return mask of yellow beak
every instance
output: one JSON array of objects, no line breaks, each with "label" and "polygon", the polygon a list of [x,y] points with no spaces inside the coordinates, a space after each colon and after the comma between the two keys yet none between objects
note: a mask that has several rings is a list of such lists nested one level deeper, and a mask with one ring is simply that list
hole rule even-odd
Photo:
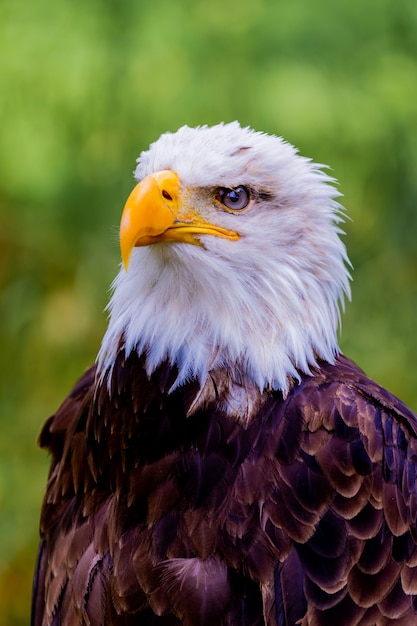
[{"label": "yellow beak", "polygon": [[133,247],[145,246],[161,242],[180,242],[201,245],[196,236],[203,234],[215,235],[234,241],[239,239],[239,235],[235,232],[217,226],[204,220],[194,210],[184,209],[183,205],[180,179],[176,173],[170,170],[164,170],[148,176],[135,187],[128,198],[123,211],[120,228],[120,242],[122,259],[126,272]]}]

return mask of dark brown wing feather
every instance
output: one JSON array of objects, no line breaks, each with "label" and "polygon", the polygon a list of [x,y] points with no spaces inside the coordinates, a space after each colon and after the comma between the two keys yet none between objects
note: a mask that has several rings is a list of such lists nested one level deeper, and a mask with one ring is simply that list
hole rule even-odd
[{"label": "dark brown wing feather", "polygon": [[34,586],[32,626],[87,624],[185,626],[291,626],[297,623],[312,626],[417,625],[416,475],[417,419],[402,403],[368,379],[353,363],[340,356],[335,365],[324,364],[292,390],[286,400],[278,393],[266,393],[262,407],[246,428],[220,410],[221,398],[188,417],[186,413],[200,391],[194,382],[169,393],[177,372],[166,363],[149,379],[142,359],[132,354],[127,360],[121,352],[109,381],[96,385],[94,367],[87,372],[42,431],[39,442],[51,452],[51,469],[41,517],[41,543]]}]

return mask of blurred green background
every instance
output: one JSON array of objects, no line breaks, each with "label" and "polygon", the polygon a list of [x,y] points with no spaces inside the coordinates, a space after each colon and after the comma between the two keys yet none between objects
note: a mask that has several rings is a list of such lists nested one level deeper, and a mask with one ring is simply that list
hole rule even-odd
[{"label": "blurred green background", "polygon": [[0,5],[0,248],[1,314],[0,487],[0,626],[28,624],[31,580],[37,545],[39,511],[49,460],[34,444],[43,420],[54,411],[81,372],[94,360],[106,323],[105,307],[109,286],[119,264],[117,230],[121,209],[133,183],[131,174],[138,153],[163,132],[185,124],[194,125],[239,119],[242,124],[283,136],[314,160],[331,165],[352,221],[346,222],[346,241],[354,267],[353,299],[345,314],[341,347],[372,376],[417,409],[416,327],[417,289],[417,3],[407,0],[295,0],[291,2],[264,0],[156,0],[149,2],[134,0],[1,0]]}]

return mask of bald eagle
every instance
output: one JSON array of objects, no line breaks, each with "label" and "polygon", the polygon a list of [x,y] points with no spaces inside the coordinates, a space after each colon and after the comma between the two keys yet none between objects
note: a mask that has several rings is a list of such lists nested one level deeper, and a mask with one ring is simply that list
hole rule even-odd
[{"label": "bald eagle", "polygon": [[138,183],[127,200],[121,220],[120,237],[123,264],[113,286],[108,327],[95,365],[86,372],[40,433],[40,445],[50,451],[51,466],[40,522],[41,539],[34,583],[32,622],[34,626],[116,625],[165,626],[350,626],[417,625],[416,473],[417,417],[399,400],[372,381],[338,349],[339,310],[349,292],[349,262],[340,236],[343,213],[332,178],[282,139],[233,124],[183,129],[165,134],[139,157],[135,175]]}]

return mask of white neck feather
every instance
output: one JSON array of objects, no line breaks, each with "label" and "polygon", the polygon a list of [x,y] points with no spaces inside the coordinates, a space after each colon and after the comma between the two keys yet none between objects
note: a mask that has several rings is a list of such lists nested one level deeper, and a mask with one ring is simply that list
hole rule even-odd
[{"label": "white neck feather", "polygon": [[149,375],[167,358],[179,368],[178,385],[195,376],[203,385],[212,369],[225,368],[235,381],[248,376],[260,389],[271,388],[287,392],[292,378],[299,379],[299,372],[309,373],[319,358],[331,362],[338,351],[337,332],[339,320],[338,302],[341,296],[341,286],[348,291],[346,272],[341,261],[332,269],[336,280],[323,282],[320,277],[286,261],[277,275],[277,258],[262,258],[262,273],[255,267],[249,268],[237,258],[233,273],[227,262],[219,256],[211,256],[208,264],[204,249],[185,244],[161,245],[135,250],[134,266],[127,274],[122,268],[114,283],[114,293],[110,303],[110,321],[99,355],[99,371],[103,373],[112,368],[122,337],[127,355],[133,350],[146,354],[147,371]]}]

